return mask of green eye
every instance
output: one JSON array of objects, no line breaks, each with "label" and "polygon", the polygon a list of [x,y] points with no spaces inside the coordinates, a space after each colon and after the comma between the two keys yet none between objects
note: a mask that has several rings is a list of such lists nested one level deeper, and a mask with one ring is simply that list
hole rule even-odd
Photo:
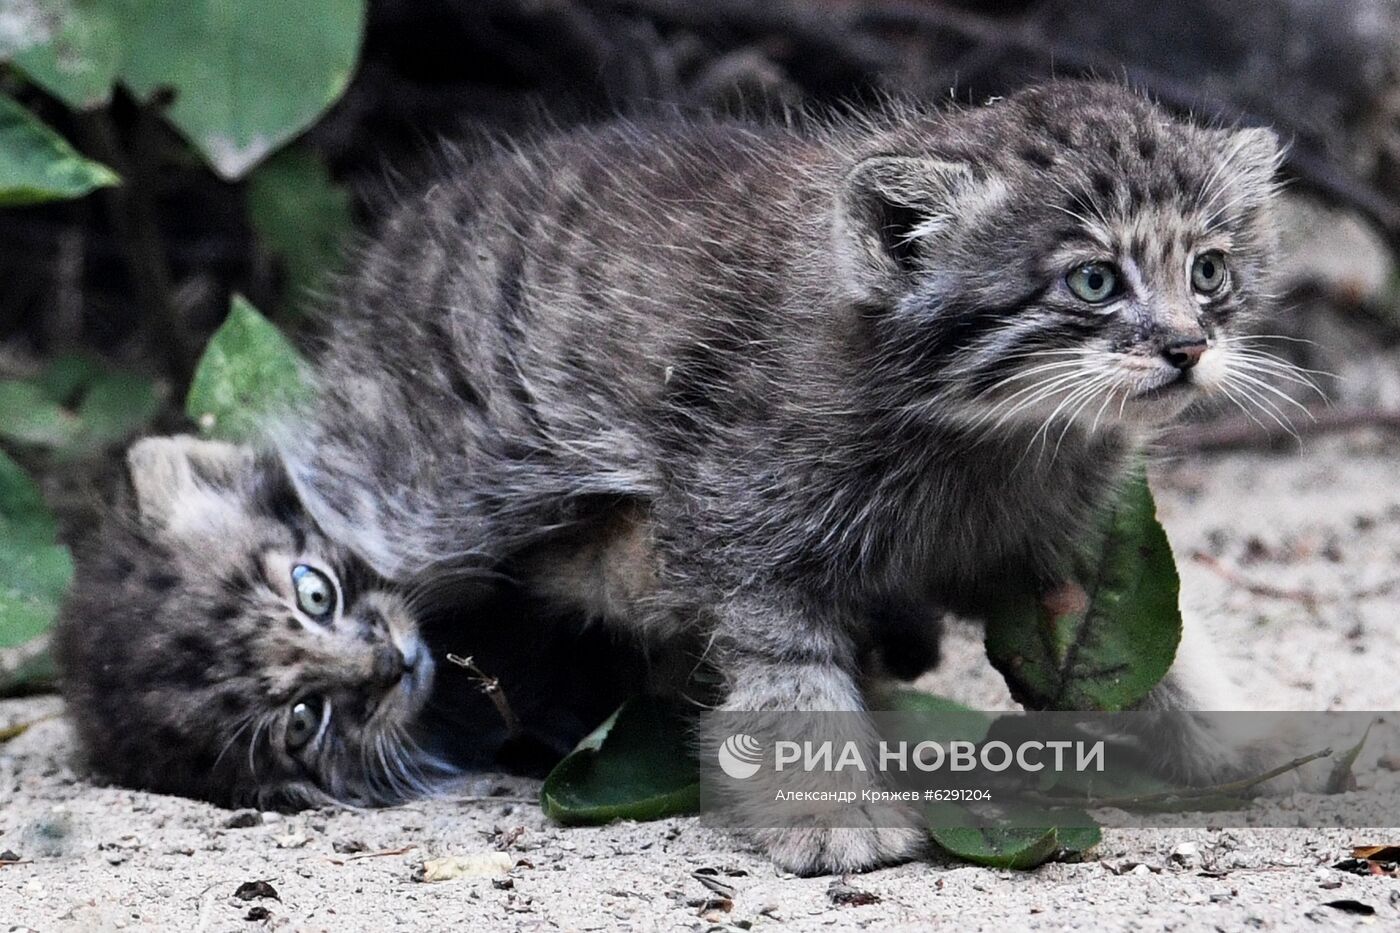
[{"label": "green eye", "polygon": [[286,744],[289,750],[296,751],[312,740],[320,730],[324,707],[322,701],[316,698],[310,698],[296,703],[292,706],[286,728]]},{"label": "green eye", "polygon": [[330,578],[321,571],[303,564],[297,564],[292,571],[292,578],[298,607],[305,613],[318,620],[329,618],[336,608],[336,589]]},{"label": "green eye", "polygon": [[1091,262],[1078,267],[1069,273],[1066,279],[1067,286],[1075,296],[1086,302],[1095,304],[1104,302],[1120,292],[1119,273],[1112,264],[1104,262]]},{"label": "green eye", "polygon": [[1226,264],[1222,253],[1213,250],[1202,253],[1195,258],[1191,272],[1192,288],[1203,294],[1210,294],[1216,292],[1223,286],[1226,275]]}]

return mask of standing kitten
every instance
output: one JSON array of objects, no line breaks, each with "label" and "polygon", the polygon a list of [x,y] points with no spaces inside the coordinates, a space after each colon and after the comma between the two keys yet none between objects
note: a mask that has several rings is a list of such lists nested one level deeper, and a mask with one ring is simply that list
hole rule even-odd
[{"label": "standing kitten", "polygon": [[[946,114],[894,108],[867,121],[817,128],[734,125],[624,126],[564,136],[463,169],[393,216],[326,319],[330,334],[316,362],[319,401],[281,433],[291,479],[322,528],[395,582],[509,567],[561,536],[622,536],[608,554],[650,553],[644,581],[605,593],[613,622],[661,639],[686,631],[706,638],[728,710],[865,710],[859,656],[890,607],[929,604],[975,614],[990,589],[1055,585],[1148,434],[1206,392],[1258,399],[1257,382],[1236,370],[1238,322],[1263,299],[1273,243],[1269,214],[1279,146],[1268,130],[1214,130],[1179,121],[1124,88],[1060,82],[981,108]],[[854,870],[910,856],[924,839],[916,825],[879,829],[857,810],[801,830],[761,832],[759,842],[785,867],[804,872]],[[1201,665],[1184,657],[1148,705],[1191,709]],[[1183,731],[1183,755],[1209,746],[1209,737]],[[763,805],[763,786],[739,806]]]}]

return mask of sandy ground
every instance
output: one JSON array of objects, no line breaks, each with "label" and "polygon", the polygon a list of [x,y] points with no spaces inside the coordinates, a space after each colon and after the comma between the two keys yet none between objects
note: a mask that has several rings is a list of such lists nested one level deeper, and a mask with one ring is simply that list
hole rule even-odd
[{"label": "sandy ground", "polygon": [[[182,931],[520,929],[911,929],[945,925],[967,930],[1260,929],[1395,927],[1400,920],[1400,878],[1355,876],[1329,867],[1357,843],[1400,842],[1397,830],[1110,830],[1089,862],[1047,865],[1031,873],[1001,872],[932,860],[851,877],[846,884],[872,897],[833,897],[833,879],[788,877],[692,818],[579,830],[552,826],[533,803],[532,783],[488,774],[473,782],[471,797],[367,813],[324,812],[291,817],[229,812],[186,800],[94,786],[73,771],[73,739],[56,716],[0,748],[0,846],[22,860],[0,867],[0,928],[44,930],[177,929]],[[1163,514],[1181,563],[1187,606],[1206,612],[1249,706],[1282,709],[1395,709],[1400,651],[1400,589],[1359,598],[1353,595],[1400,576],[1400,445],[1361,435],[1309,443],[1303,455],[1242,454],[1189,460],[1160,469],[1155,479]],[[944,670],[925,685],[985,707],[1006,706],[1005,690],[982,656],[974,632],[955,630]],[[424,859],[505,851],[508,872],[427,884],[413,879]],[[1317,604],[1252,594],[1190,557],[1201,550],[1260,583],[1320,594]],[[0,702],[0,726],[61,711],[57,699]],[[265,880],[277,898],[239,898],[240,885]],[[1366,917],[1323,905],[1352,899],[1375,911]],[[727,900],[698,880],[697,873],[734,892]],[[1194,844],[1197,855],[1172,859],[1183,843]]]}]

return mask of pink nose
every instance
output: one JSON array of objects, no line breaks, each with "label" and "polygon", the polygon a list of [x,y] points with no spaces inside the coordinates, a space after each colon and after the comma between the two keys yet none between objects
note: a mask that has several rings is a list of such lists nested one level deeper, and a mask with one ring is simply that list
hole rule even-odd
[{"label": "pink nose", "polygon": [[1207,342],[1203,339],[1177,341],[1164,348],[1163,355],[1170,364],[1183,371],[1192,368],[1201,358],[1208,347]]}]

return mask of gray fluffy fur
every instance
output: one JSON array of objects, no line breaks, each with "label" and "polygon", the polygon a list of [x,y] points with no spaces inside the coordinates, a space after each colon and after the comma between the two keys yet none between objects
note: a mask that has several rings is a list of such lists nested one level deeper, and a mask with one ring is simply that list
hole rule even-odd
[{"label": "gray fluffy fur", "polygon": [[[1206,390],[1267,404],[1235,336],[1239,320],[1265,297],[1273,240],[1269,217],[1279,146],[1269,131],[1207,128],[1178,121],[1124,87],[1062,82],[968,111],[936,112],[894,106],[871,118],[812,126],[624,125],[565,135],[462,166],[394,214],[331,309],[317,368],[319,404],[282,430],[282,452],[298,490],[319,523],[391,580],[502,570],[562,534],[610,534],[620,513],[645,559],[617,573],[639,582],[611,600],[580,591],[575,599],[614,623],[659,639],[687,631],[706,639],[727,709],[863,709],[859,657],[889,605],[977,610],[986,590],[1014,582],[1049,587],[1152,429]],[[800,871],[856,869],[911,854],[921,834],[909,828],[760,833],[760,841],[784,866]],[[1090,306],[1067,291],[1065,275],[1079,263],[1117,262],[1126,290],[1104,306]],[[1210,297],[1191,290],[1192,257],[1209,247],[1227,257],[1228,286]],[[1172,345],[1209,340],[1201,365],[1185,376],[1162,358]],[[1171,709],[1200,701],[1176,676],[1152,702]]]},{"label": "gray fluffy fur", "polygon": [[[627,124],[564,135],[454,167],[439,183],[393,212],[324,316],[326,338],[315,352],[316,405],[279,425],[278,446],[299,495],[321,528],[399,586],[476,574],[535,573],[539,564],[596,547],[590,573],[543,573],[555,598],[657,642],[698,638],[721,681],[724,709],[863,710],[862,656],[894,606],[977,613],[988,591],[1014,584],[1050,588],[1152,429],[1210,390],[1249,405],[1267,406],[1258,360],[1237,338],[1239,320],[1265,298],[1273,238],[1268,216],[1279,147],[1269,131],[1205,128],[1177,120],[1123,87],[1061,82],[980,107],[944,113],[894,106],[866,119],[784,126],[701,123]],[[858,869],[912,855],[924,836],[910,825],[761,832],[757,841],[784,866],[802,872]],[[1071,294],[1065,276],[1084,262],[1116,262],[1124,290],[1093,306]],[[1192,290],[1192,259],[1208,248],[1226,257],[1227,285],[1209,296]],[[1189,707],[1202,700],[1179,672],[1152,699],[1157,707]],[[1204,341],[1210,346],[1190,372],[1165,360],[1172,347]],[[1186,730],[1183,746],[1207,744]]]}]

